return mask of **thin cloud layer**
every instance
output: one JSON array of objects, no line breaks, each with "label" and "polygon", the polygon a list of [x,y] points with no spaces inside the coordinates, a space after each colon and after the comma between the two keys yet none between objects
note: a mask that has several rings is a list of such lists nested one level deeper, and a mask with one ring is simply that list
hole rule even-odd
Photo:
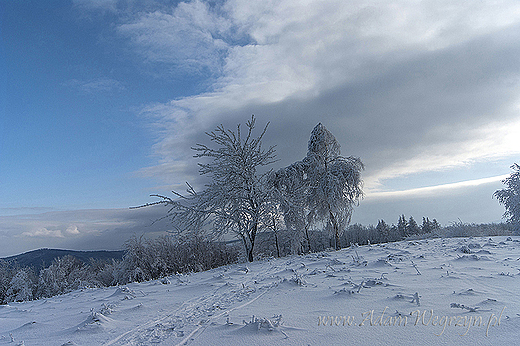
[{"label": "thin cloud layer", "polygon": [[498,180],[499,177],[488,178],[439,186],[414,189],[406,191],[398,191],[374,193],[367,196],[354,211],[352,218],[352,223],[370,224],[376,225],[379,220],[384,220],[389,224],[397,224],[399,216],[404,214],[408,218],[412,215],[416,221],[420,222],[423,217],[435,218],[440,223],[445,226],[456,222],[473,223],[491,223],[504,221],[500,218],[505,210],[492,196],[493,192],[504,187]]},{"label": "thin cloud layer", "polygon": [[124,84],[114,79],[106,78],[98,78],[96,79],[83,81],[75,79],[70,80],[62,84],[67,87],[71,87],[76,89],[82,93],[87,94],[103,93],[107,93],[120,92],[125,90]]},{"label": "thin cloud layer", "polygon": [[425,187],[397,191],[375,192],[370,194],[370,199],[386,199],[393,200],[397,199],[422,197],[426,198],[439,195],[441,192],[445,195],[449,195],[454,193],[454,191],[463,189],[469,187],[477,187],[481,185],[495,183],[503,180],[510,175],[502,175],[500,176],[478,179],[459,182]]},{"label": "thin cloud layer", "polygon": [[138,236],[145,235],[151,237],[161,234],[172,227],[167,220],[158,220],[166,215],[166,210],[160,206],[155,207],[132,210],[126,209],[83,210],[65,211],[57,211],[41,213],[21,214],[5,216],[0,216],[0,257],[8,256],[43,247],[54,248],[62,248],[78,250],[118,250],[123,248],[124,243],[134,235]]}]

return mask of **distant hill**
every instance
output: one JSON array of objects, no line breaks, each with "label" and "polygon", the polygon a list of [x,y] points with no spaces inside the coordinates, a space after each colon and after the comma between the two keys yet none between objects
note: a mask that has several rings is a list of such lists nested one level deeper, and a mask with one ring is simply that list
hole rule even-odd
[{"label": "distant hill", "polygon": [[34,250],[17,255],[1,258],[0,260],[17,263],[21,267],[33,267],[38,273],[40,269],[45,268],[52,264],[53,260],[67,255],[71,255],[88,264],[91,258],[105,260],[117,259],[119,260],[123,258],[124,251],[108,251],[104,250],[94,251],[79,251],[73,250],[53,249],[41,248],[43,249]]}]

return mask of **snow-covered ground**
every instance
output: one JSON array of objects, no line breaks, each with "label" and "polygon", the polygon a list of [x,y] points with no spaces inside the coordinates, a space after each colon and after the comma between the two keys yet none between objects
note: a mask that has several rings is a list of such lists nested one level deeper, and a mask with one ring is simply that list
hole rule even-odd
[{"label": "snow-covered ground", "polygon": [[263,260],[252,263],[232,265],[194,274],[173,276],[163,280],[110,288],[78,290],[65,295],[37,301],[0,306],[0,345],[327,345],[515,345],[520,338],[520,237],[485,237],[411,241],[350,248],[339,251]]}]

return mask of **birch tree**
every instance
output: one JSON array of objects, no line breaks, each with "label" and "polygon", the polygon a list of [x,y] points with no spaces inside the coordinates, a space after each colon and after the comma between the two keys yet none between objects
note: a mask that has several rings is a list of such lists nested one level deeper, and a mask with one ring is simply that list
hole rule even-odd
[{"label": "birch tree", "polygon": [[275,162],[275,151],[273,146],[266,149],[262,148],[262,139],[266,132],[269,124],[266,125],[258,137],[254,137],[255,120],[254,115],[246,124],[247,130],[244,137],[239,124],[235,133],[221,125],[207,134],[214,145],[213,147],[198,143],[194,148],[196,158],[209,159],[209,163],[199,163],[199,171],[201,175],[208,176],[211,182],[205,186],[203,191],[197,192],[188,184],[188,195],[182,195],[175,192],[176,199],[155,194],[161,201],[150,203],[143,206],[159,204],[170,206],[167,215],[182,232],[200,230],[208,226],[211,233],[217,236],[231,232],[242,241],[248,260],[253,262],[253,252],[256,238],[266,214],[270,209],[271,194],[266,183],[269,171],[260,174],[259,169]]},{"label": "birch tree", "polygon": [[308,145],[308,152],[305,158],[277,172],[273,180],[275,185],[280,193],[288,197],[289,201],[294,201],[294,207],[288,208],[286,213],[301,218],[303,214],[306,224],[304,230],[306,240],[310,243],[308,232],[309,225],[321,223],[328,229],[334,240],[334,248],[340,249],[339,237],[341,233],[350,221],[354,206],[362,196],[362,187],[361,172],[364,168],[363,164],[360,159],[352,156],[346,157],[341,156],[340,146],[333,134],[320,123],[313,128]]}]

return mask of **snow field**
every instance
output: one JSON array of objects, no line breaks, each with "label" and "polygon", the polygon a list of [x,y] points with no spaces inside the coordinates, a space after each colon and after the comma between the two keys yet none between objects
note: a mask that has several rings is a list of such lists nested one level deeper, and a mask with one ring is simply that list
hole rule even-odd
[{"label": "snow field", "polygon": [[0,306],[0,345],[295,345],[342,345],[353,344],[378,345],[514,345],[520,335],[520,237],[483,237],[410,241],[349,248],[334,252],[325,252],[231,265],[195,274],[171,276],[165,279],[108,288],[78,290],[65,295],[41,300]]}]

